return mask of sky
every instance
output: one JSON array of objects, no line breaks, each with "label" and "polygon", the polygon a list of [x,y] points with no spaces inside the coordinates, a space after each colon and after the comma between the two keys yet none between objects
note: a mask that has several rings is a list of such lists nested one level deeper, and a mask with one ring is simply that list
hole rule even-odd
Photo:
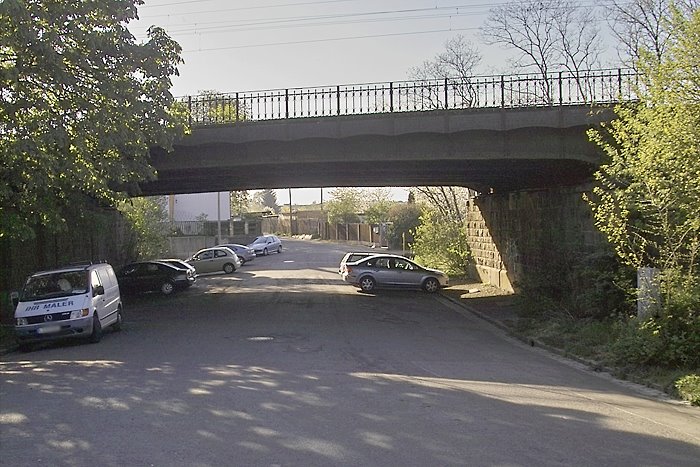
[{"label": "sky", "polygon": [[[195,94],[203,90],[229,92],[408,80],[408,71],[443,51],[446,41],[460,34],[479,47],[483,57],[478,74],[506,73],[510,68],[507,51],[497,46],[488,46],[482,41],[479,29],[483,24],[491,7],[500,4],[481,0],[147,0],[139,8],[139,21],[128,26],[138,40],[146,40],[146,29],[152,25],[162,27],[181,45],[184,64],[179,66],[179,76],[174,77],[172,93],[178,97]],[[320,189],[292,189],[292,199],[295,204],[307,204],[320,201]],[[288,203],[288,189],[277,191],[279,203]],[[406,189],[393,189],[392,193],[396,199],[406,199]]]}]

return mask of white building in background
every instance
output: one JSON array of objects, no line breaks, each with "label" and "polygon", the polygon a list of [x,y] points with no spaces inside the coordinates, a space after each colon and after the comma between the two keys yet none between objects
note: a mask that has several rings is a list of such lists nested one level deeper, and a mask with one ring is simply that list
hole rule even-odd
[{"label": "white building in background", "polygon": [[171,221],[193,221],[198,219],[202,214],[206,214],[206,220],[211,221],[224,220],[228,221],[230,217],[229,191],[224,192],[218,192],[190,194],[184,194],[170,195],[168,198],[168,213]]}]

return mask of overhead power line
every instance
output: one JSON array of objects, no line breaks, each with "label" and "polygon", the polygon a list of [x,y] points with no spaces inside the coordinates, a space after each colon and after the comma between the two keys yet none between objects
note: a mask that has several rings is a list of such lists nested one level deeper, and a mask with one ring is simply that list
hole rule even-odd
[{"label": "overhead power line", "polygon": [[463,28],[453,29],[449,28],[447,29],[417,31],[401,33],[394,33],[356,36],[316,39],[303,40],[253,44],[237,45],[231,46],[204,48],[184,50],[183,52],[195,52],[214,51],[239,49],[274,46],[295,45],[312,43],[338,41],[364,39],[384,37],[388,37],[405,36],[427,34],[450,32],[458,32],[479,29],[477,28]]}]

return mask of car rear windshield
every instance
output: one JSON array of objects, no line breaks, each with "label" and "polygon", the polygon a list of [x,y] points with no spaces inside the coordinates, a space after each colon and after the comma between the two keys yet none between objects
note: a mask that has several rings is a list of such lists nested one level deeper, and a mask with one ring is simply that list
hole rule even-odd
[{"label": "car rear windshield", "polygon": [[352,253],[350,254],[349,254],[345,261],[346,262],[354,262],[360,260],[369,256],[373,254],[371,253]]}]

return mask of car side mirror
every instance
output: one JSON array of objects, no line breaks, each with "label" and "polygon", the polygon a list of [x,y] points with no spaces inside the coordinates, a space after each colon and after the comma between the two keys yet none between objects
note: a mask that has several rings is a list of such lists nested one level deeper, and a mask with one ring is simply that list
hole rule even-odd
[{"label": "car side mirror", "polygon": [[97,296],[102,295],[105,293],[104,286],[101,285],[96,287],[93,290],[93,297]]}]

